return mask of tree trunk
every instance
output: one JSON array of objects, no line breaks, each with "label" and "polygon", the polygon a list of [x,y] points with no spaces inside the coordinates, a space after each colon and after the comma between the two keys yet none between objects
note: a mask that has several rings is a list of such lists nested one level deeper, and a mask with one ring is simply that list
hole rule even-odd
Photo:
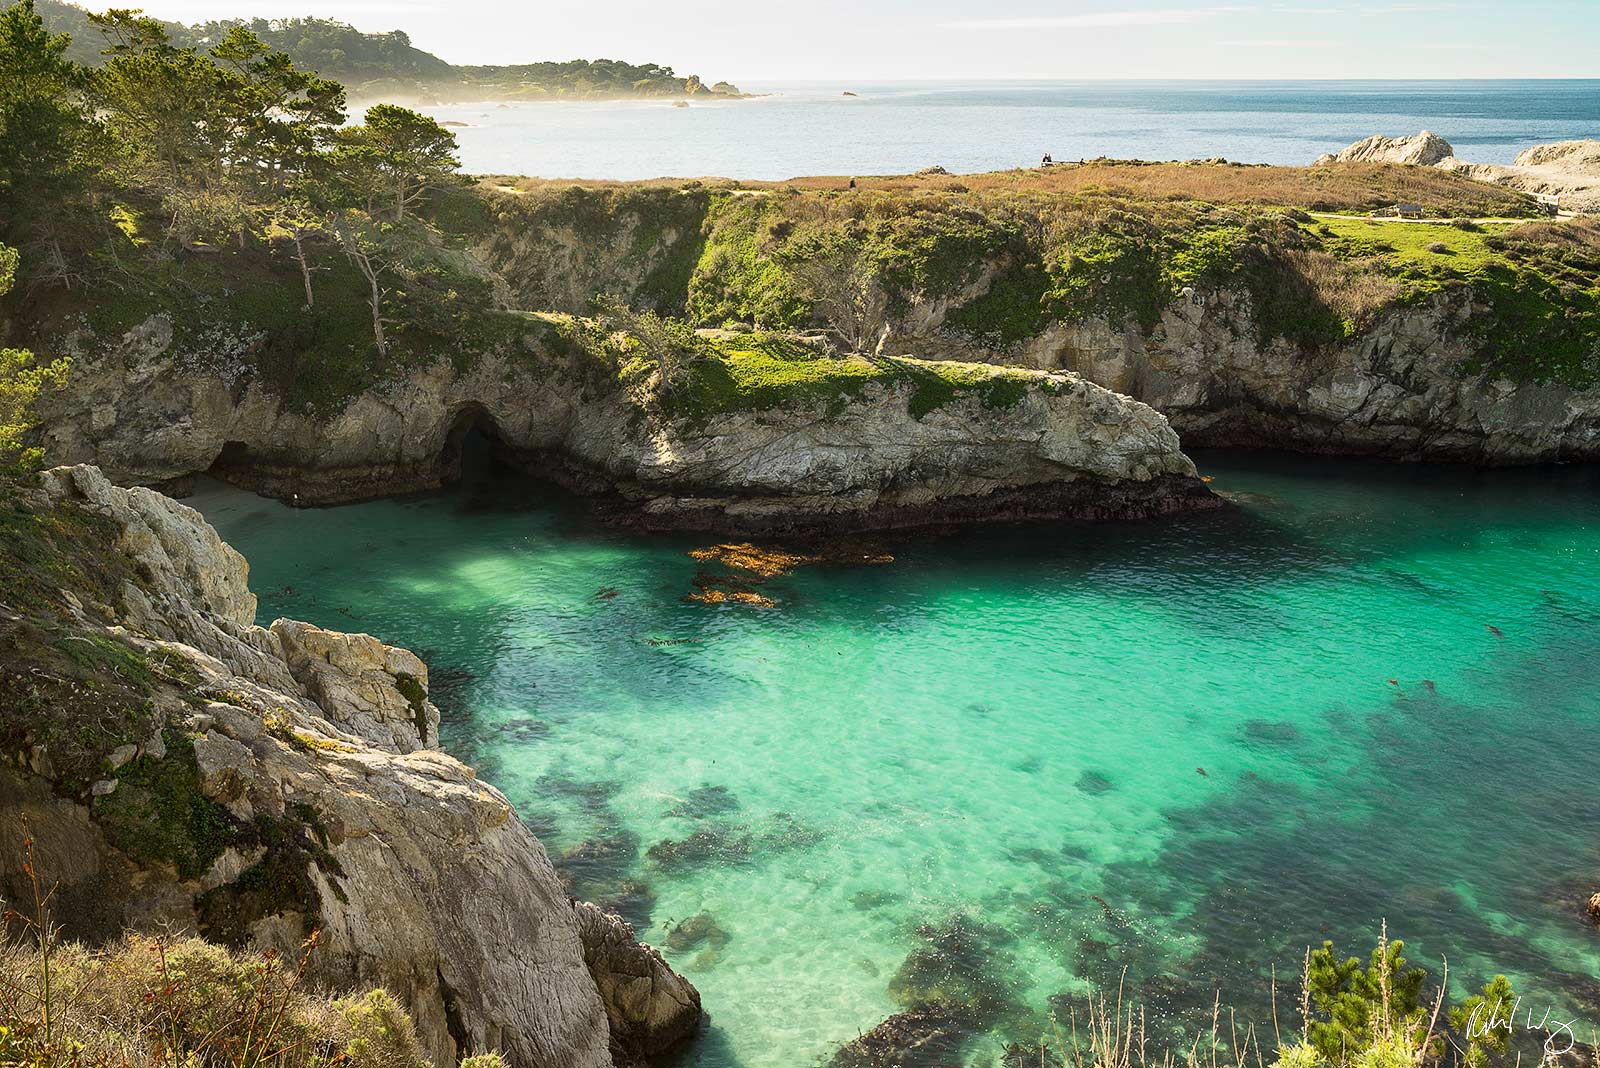
[{"label": "tree trunk", "polygon": [[307,309],[314,307],[314,298],[311,273],[302,243],[302,232],[298,226],[291,231],[295,250],[295,257],[300,267],[303,279]]}]

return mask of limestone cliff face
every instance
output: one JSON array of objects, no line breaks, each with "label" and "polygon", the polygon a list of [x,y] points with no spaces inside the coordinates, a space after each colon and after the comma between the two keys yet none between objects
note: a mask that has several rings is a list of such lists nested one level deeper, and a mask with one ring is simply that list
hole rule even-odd
[{"label": "limestone cliff face", "polygon": [[[1281,339],[1260,343],[1247,294],[1197,291],[1166,308],[1154,328],[1099,318],[1055,325],[1006,354],[987,353],[988,358],[1035,367],[1074,370],[1089,380],[1142,401],[1164,414],[1187,447],[1222,446],[1284,447],[1318,452],[1501,464],[1600,459],[1600,390],[1579,391],[1559,385],[1519,385],[1459,370],[1474,355],[1474,344],[1459,328],[1471,308],[1459,297],[1443,296],[1427,305],[1395,309],[1354,340],[1311,354]],[[909,351],[971,358],[985,353],[941,334],[936,326],[917,334],[892,334],[890,343]]]},{"label": "limestone cliff face", "polygon": [[[173,924],[221,941],[253,944],[296,957],[309,929],[321,928],[324,944],[311,955],[312,978],[335,987],[382,985],[405,1001],[436,1064],[448,1065],[466,1051],[500,1049],[517,1068],[601,1068],[639,1052],[656,1052],[693,1032],[700,1017],[699,996],[620,922],[569,900],[543,848],[501,793],[437,748],[438,712],[427,698],[427,668],[415,656],[366,636],[342,634],[287,620],[256,627],[244,562],[195,512],[149,489],[117,489],[94,467],[52,469],[26,505],[39,515],[72,508],[109,520],[115,543],[91,547],[133,576],[102,605],[80,590],[61,593],[54,609],[0,603],[0,642],[19,662],[0,662],[3,732],[22,751],[0,761],[0,808],[26,816],[48,878],[60,879],[56,918],[78,937],[108,936],[129,925]],[[112,714],[112,697],[90,696],[81,737],[128,730],[87,754],[91,789],[76,787],[68,765],[84,755],[28,734],[28,709],[57,695],[45,654],[76,644],[105,656],[119,675],[147,680],[123,720]],[[19,821],[0,824],[0,895],[16,898]]]},{"label": "limestone cliff face", "polygon": [[[1019,375],[1012,403],[994,407],[977,394],[956,396],[932,411],[914,411],[912,386],[875,384],[854,396],[797,401],[703,417],[668,417],[624,388],[592,391],[554,360],[531,367],[487,356],[465,371],[444,363],[418,369],[361,395],[335,417],[288,411],[270,391],[253,386],[232,392],[216,377],[190,373],[131,343],[125,349],[79,363],[71,391],[51,399],[44,442],[53,460],[97,463],[117,482],[160,484],[210,470],[239,484],[300,503],[331,503],[436,487],[453,474],[460,437],[472,425],[488,431],[505,453],[542,473],[627,505],[621,513],[647,526],[755,531],[882,528],[935,522],[1044,516],[1140,516],[1214,504],[1165,420],[1146,406],[1058,370]],[[147,324],[134,335],[160,337],[159,324]]]}]

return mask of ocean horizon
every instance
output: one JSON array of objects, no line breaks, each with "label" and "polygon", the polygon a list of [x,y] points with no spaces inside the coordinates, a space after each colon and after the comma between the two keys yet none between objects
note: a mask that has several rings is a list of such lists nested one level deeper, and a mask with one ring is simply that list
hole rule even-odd
[{"label": "ocean horizon", "polygon": [[770,181],[816,174],[898,174],[938,165],[957,173],[1036,166],[1047,151],[1058,161],[1103,157],[1149,160],[1224,158],[1234,162],[1299,165],[1373,134],[1410,135],[1426,128],[1450,141],[1462,159],[1507,164],[1529,145],[1600,136],[1600,79],[1388,80],[1192,80],[830,81],[744,83],[749,99],[696,102],[681,108],[666,100],[580,101],[552,103],[462,103],[424,108],[439,121],[456,122],[464,168],[472,173],[629,180],[665,177],[721,177]]}]

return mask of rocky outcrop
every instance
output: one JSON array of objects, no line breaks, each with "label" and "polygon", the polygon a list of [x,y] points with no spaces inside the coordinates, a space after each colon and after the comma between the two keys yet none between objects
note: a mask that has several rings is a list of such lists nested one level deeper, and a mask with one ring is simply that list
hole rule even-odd
[{"label": "rocky outcrop", "polygon": [[1426,129],[1414,136],[1392,137],[1376,135],[1357,142],[1336,153],[1324,154],[1314,161],[1313,166],[1324,166],[1337,163],[1389,163],[1431,166],[1455,155],[1450,143]]},{"label": "rocky outcrop", "polygon": [[589,902],[574,904],[585,963],[591,971],[609,1019],[611,1043],[620,1061],[656,1057],[693,1035],[702,1017],[699,992],[671,969],[655,949],[638,941],[630,925],[624,919]]},{"label": "rocky outcrop", "polygon": [[[47,876],[60,881],[56,918],[76,937],[110,936],[126,926],[172,925],[230,944],[252,944],[297,958],[311,928],[323,932],[309,968],[313,981],[340,988],[381,984],[405,1002],[436,1065],[473,1050],[501,1049],[515,1068],[605,1068],[613,1051],[658,1051],[692,1032],[699,1018],[698,995],[620,922],[570,902],[544,850],[500,792],[436,749],[438,712],[427,698],[427,670],[416,657],[364,635],[344,635],[286,620],[258,628],[243,562],[194,511],[147,489],[119,490],[93,467],[50,470],[24,505],[46,518],[77,511],[109,521],[110,544],[91,547],[131,578],[99,604],[87,589],[63,590],[49,607],[0,604],[0,642],[21,661],[0,664],[5,733],[23,758],[0,761],[0,806],[25,816]],[[73,664],[106,665],[78,724],[62,724],[72,705],[51,698],[87,684],[54,676],[49,649],[81,644]],[[19,890],[17,821],[0,825],[0,893],[15,898]],[[49,743],[26,738],[28,707],[53,709],[36,729],[56,732]],[[139,682],[125,722],[111,705],[116,687]],[[65,771],[74,761],[102,777],[85,791]]]},{"label": "rocky outcrop", "polygon": [[[1578,390],[1559,385],[1514,384],[1487,375],[1462,372],[1475,354],[1475,343],[1460,326],[1472,309],[1463,295],[1443,295],[1425,305],[1398,307],[1357,338],[1311,353],[1281,338],[1261,342],[1248,295],[1238,291],[1194,291],[1163,310],[1151,329],[1103,318],[1054,325],[1013,352],[990,357],[1040,368],[1063,368],[1146,403],[1166,416],[1186,447],[1230,446],[1288,448],[1314,452],[1377,455],[1396,459],[1461,461],[1497,465],[1600,458],[1600,389]],[[893,342],[910,350],[952,353],[952,340],[936,335],[897,335]]]},{"label": "rocky outcrop", "polygon": [[[1003,405],[977,391],[956,392],[930,412],[914,407],[916,373],[932,372],[906,362],[904,381],[872,384],[855,395],[800,399],[721,414],[669,417],[624,389],[591,393],[574,374],[564,378],[553,353],[529,366],[486,357],[464,371],[439,363],[362,394],[331,419],[285,409],[271,392],[251,385],[236,393],[214,376],[186,372],[144,349],[83,359],[70,392],[54,400],[44,440],[52,459],[99,463],[119,482],[162,484],[208,470],[241,485],[300,503],[331,503],[435,487],[452,477],[462,434],[477,426],[494,439],[504,455],[578,489],[607,496],[612,513],[648,527],[714,529],[728,533],[885,528],[949,522],[1054,516],[1125,517],[1152,515],[1215,504],[1163,418],[1145,406],[1061,371],[1017,374]],[[137,376],[145,388],[127,389],[129,376]]]},{"label": "rocky outcrop", "polygon": [[1590,139],[1559,142],[1531,147],[1520,153],[1511,166],[1469,163],[1452,159],[1441,162],[1439,166],[1457,171],[1477,180],[1503,185],[1525,192],[1555,198],[1560,210],[1582,213],[1600,213],[1600,141]]},{"label": "rocky outcrop", "polygon": [[1314,161],[1313,167],[1352,162],[1382,162],[1431,166],[1456,172],[1476,180],[1501,185],[1527,193],[1555,197],[1561,210],[1582,213],[1600,213],[1600,140],[1574,140],[1533,146],[1520,152],[1511,165],[1474,163],[1457,158],[1450,143],[1426,130],[1416,136],[1393,138],[1377,135],[1358,142],[1337,153],[1324,154]]}]

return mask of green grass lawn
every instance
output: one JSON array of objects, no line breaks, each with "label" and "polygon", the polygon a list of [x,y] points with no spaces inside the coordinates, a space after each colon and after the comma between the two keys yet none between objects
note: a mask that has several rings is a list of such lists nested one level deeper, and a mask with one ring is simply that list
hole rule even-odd
[{"label": "green grass lawn", "polygon": [[669,406],[671,414],[699,417],[824,403],[831,414],[838,414],[870,384],[911,385],[910,412],[918,419],[964,395],[978,395],[987,408],[1011,407],[1021,400],[1032,381],[1050,382],[1028,371],[982,364],[859,356],[832,357],[794,340],[771,335],[754,334],[714,343],[711,352],[696,363],[689,388]]}]

